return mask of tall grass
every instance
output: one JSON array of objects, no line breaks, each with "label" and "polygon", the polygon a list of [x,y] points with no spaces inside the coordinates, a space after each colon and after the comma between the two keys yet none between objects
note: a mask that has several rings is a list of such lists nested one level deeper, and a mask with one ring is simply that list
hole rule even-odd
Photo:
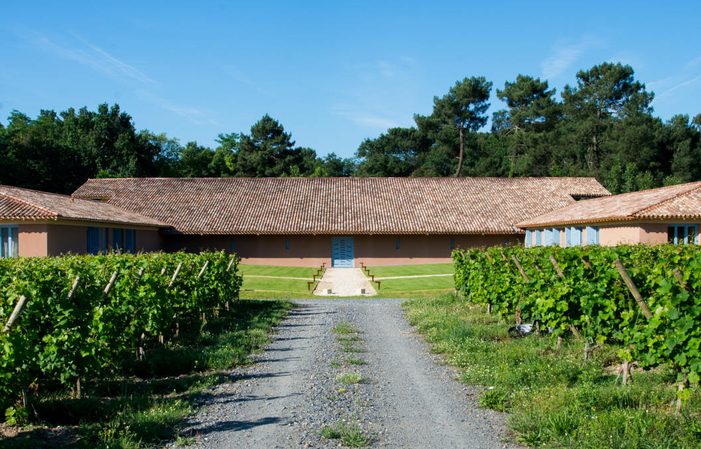
[{"label": "tall grass", "polygon": [[461,368],[460,381],[484,387],[480,399],[481,406],[510,413],[507,420],[518,441],[527,445],[583,448],[634,447],[699,447],[701,443],[701,395],[696,388],[680,414],[675,413],[673,404],[676,400],[673,372],[663,368],[645,372],[635,370],[632,384],[623,388],[617,380],[617,345],[608,345],[596,350],[590,360],[583,361],[583,342],[567,338],[559,350],[550,336],[511,338],[508,334],[508,324],[494,315],[488,315],[480,308],[467,304],[452,294],[438,299],[415,299],[404,303],[408,319],[433,345],[434,351],[445,355],[450,364]]}]

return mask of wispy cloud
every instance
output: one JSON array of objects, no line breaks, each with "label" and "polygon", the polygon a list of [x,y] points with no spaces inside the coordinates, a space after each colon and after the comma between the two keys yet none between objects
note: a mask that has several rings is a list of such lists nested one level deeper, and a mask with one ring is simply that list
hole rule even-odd
[{"label": "wispy cloud", "polygon": [[91,68],[96,71],[107,75],[121,81],[136,81],[142,84],[154,84],[154,81],[135,67],[118,59],[99,47],[88,42],[82,38],[76,35],[72,35],[78,45],[68,45],[59,43],[40,33],[34,33],[34,37],[30,40],[41,49],[61,58],[73,61]]},{"label": "wispy cloud", "polygon": [[413,116],[409,111],[415,110],[413,102],[417,89],[417,78],[421,76],[421,68],[415,58],[408,56],[404,56],[393,59],[385,59],[346,65],[346,69],[349,74],[349,78],[346,85],[341,84],[334,92],[344,98],[330,107],[330,113],[347,119],[354,125],[368,129],[374,132],[381,132],[394,127],[408,127],[414,125]]},{"label": "wispy cloud", "polygon": [[411,123],[403,123],[399,120],[389,117],[376,114],[372,112],[343,105],[335,105],[331,107],[331,112],[346,118],[357,125],[370,128],[381,131],[391,128],[405,126],[411,126]]},{"label": "wispy cloud", "polygon": [[601,40],[588,36],[584,36],[579,42],[572,44],[558,44],[553,47],[551,51],[551,55],[540,63],[543,77],[547,79],[557,78],[573,65],[586,50],[601,44]]},{"label": "wispy cloud", "polygon": [[700,55],[697,57],[692,59],[686,64],[686,68],[692,68],[701,64],[701,55]]},{"label": "wispy cloud", "polygon": [[141,100],[152,104],[160,108],[171,112],[187,120],[196,125],[200,125],[206,122],[217,126],[220,124],[210,118],[202,111],[196,108],[187,106],[182,106],[162,98],[149,91],[140,89],[135,91],[135,93]]},{"label": "wispy cloud", "polygon": [[655,98],[660,99],[664,97],[672,92],[676,90],[695,83],[700,80],[701,80],[701,75],[700,75],[690,79],[677,84],[670,88],[664,91]]}]

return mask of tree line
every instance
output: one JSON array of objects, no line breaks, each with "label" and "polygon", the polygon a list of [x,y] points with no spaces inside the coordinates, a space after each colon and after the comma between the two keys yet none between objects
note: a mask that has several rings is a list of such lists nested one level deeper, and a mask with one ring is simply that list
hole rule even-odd
[{"label": "tree line", "polygon": [[431,115],[414,115],[414,127],[389,129],[379,136],[362,142],[353,158],[342,158],[333,153],[320,157],[313,148],[299,147],[278,121],[265,114],[247,133],[219,134],[214,150],[190,141],[184,146],[176,139],[146,130],[137,131],[130,116],[115,105],[100,104],[97,111],[67,109],[59,114],[44,109],[35,120],[13,110],[6,127],[0,124],[0,183],[70,194],[89,177],[162,177],[399,176],[495,176],[499,177],[550,176],[594,176],[613,193],[618,193],[701,180],[701,116],[676,115],[666,122],[653,115],[654,92],[648,92],[629,65],[603,63],[577,73],[575,85],[566,85],[559,97],[547,80],[521,75],[496,90],[496,95],[506,106],[493,114],[491,131],[479,131],[487,124],[493,83],[480,76],[457,81],[443,97],[434,96]]}]

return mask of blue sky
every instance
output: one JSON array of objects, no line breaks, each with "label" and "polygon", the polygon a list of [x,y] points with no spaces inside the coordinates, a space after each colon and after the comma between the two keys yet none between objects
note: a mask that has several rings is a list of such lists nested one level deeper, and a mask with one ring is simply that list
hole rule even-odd
[{"label": "blue sky", "polygon": [[41,109],[65,110],[69,107],[95,109],[99,103],[117,103],[132,116],[137,127],[215,148],[218,133],[245,132],[266,112],[281,122],[300,146],[314,147],[321,156],[333,151],[344,157],[352,156],[363,139],[376,137],[390,127],[413,125],[413,113],[430,114],[433,96],[443,96],[458,78],[481,75],[494,82],[491,112],[504,107],[494,91],[521,73],[546,79],[561,93],[563,85],[575,83],[576,72],[604,61],[628,63],[636,70],[636,78],[656,93],[655,114],[666,120],[679,112],[693,116],[701,112],[701,2],[604,1],[496,2],[417,2],[406,0],[395,2],[177,2],[7,2],[3,5],[0,31],[0,120],[4,125],[13,108],[35,117]]}]

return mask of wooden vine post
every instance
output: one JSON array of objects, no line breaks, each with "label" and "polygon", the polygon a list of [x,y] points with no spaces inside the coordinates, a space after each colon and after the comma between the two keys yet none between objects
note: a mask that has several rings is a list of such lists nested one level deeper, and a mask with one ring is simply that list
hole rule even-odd
[{"label": "wooden vine post", "polygon": [[[176,268],[176,269],[171,280],[168,285],[168,288],[171,288],[174,284],[182,268],[183,264],[181,261]],[[179,318],[177,314],[177,312],[174,316],[176,327],[175,336],[178,337],[179,335]],[[164,343],[162,335],[159,335],[159,341],[162,345]]]},{"label": "wooden vine post", "polygon": [[[207,259],[204,264],[197,277],[198,280],[201,279],[206,270],[207,266],[208,267],[209,262]],[[205,312],[203,309],[202,316],[202,323],[203,327],[206,323],[206,319]]]},{"label": "wooden vine post", "polygon": [[[491,314],[492,306],[491,302],[490,301],[487,305],[487,314]],[[491,263],[492,259],[489,253],[485,253],[485,254],[487,258]]]},{"label": "wooden vine post", "polygon": [[619,259],[614,260],[614,264],[629,290],[638,304],[644,316],[648,319],[652,318],[652,314],[649,308],[633,281],[630,277],[627,271]]},{"label": "wooden vine post", "polygon": [[[530,282],[528,277],[515,254],[512,254],[512,259],[516,265],[519,271],[526,282]],[[519,307],[517,305],[516,314],[516,321],[517,325],[523,324],[522,323]],[[502,256],[504,256],[503,254],[502,252]]]},{"label": "wooden vine post", "polygon": [[[652,314],[648,306],[620,259],[615,259],[614,265],[631,293],[646,319],[652,319]],[[623,375],[623,385],[627,385],[628,379],[630,375],[630,365],[628,361],[624,360],[622,369]],[[679,386],[683,389],[683,384]]]},{"label": "wooden vine post", "polygon": [[[679,268],[674,268],[673,273],[682,288],[689,293],[692,293],[688,286],[683,280],[683,276]],[[686,374],[684,377],[684,381],[680,381],[678,384],[678,391],[684,391],[684,386],[687,380]],[[682,401],[681,397],[677,397],[676,406],[676,412],[679,413],[682,405]]]},{"label": "wooden vine post", "polygon": [[[137,360],[141,361],[145,357],[144,342],[145,333],[142,332],[139,338],[139,346],[137,350]],[[145,272],[145,266],[142,266],[139,270],[137,274],[137,282],[140,282]]]},{"label": "wooden vine post", "polygon": [[3,329],[3,333],[7,333],[14,325],[16,323],[27,304],[29,300],[24,296],[20,296],[19,300],[9,318]]},{"label": "wooden vine post", "polygon": [[119,272],[115,270],[112,275],[109,281],[102,294],[99,302],[98,305],[101,305],[102,301],[104,301],[113,287]]},{"label": "wooden vine post", "polygon": [[[79,274],[75,279],[71,288],[66,298],[70,301],[75,294],[82,280],[81,276]],[[81,395],[81,382],[79,376],[76,380],[76,398],[80,399]]]},{"label": "wooden vine post", "polygon": [[[24,310],[29,300],[24,296],[20,296],[19,300],[9,318],[3,329],[3,333],[8,333],[15,324]],[[28,408],[29,403],[27,391],[27,387],[23,385],[22,388],[22,404],[25,409],[29,409]]]},{"label": "wooden vine post", "polygon": [[[559,266],[554,256],[551,254],[549,257],[549,259],[559,277],[562,279],[566,279],[564,273],[560,267]],[[558,335],[557,340],[557,348],[560,349],[562,344],[563,339],[561,335]],[[573,330],[574,328],[570,322],[570,326]]]},{"label": "wooden vine post", "polygon": [[[230,270],[236,258],[232,257],[227,267],[226,272],[228,273]],[[227,298],[224,305],[225,309],[228,312],[230,310],[229,305],[229,298]]]}]

